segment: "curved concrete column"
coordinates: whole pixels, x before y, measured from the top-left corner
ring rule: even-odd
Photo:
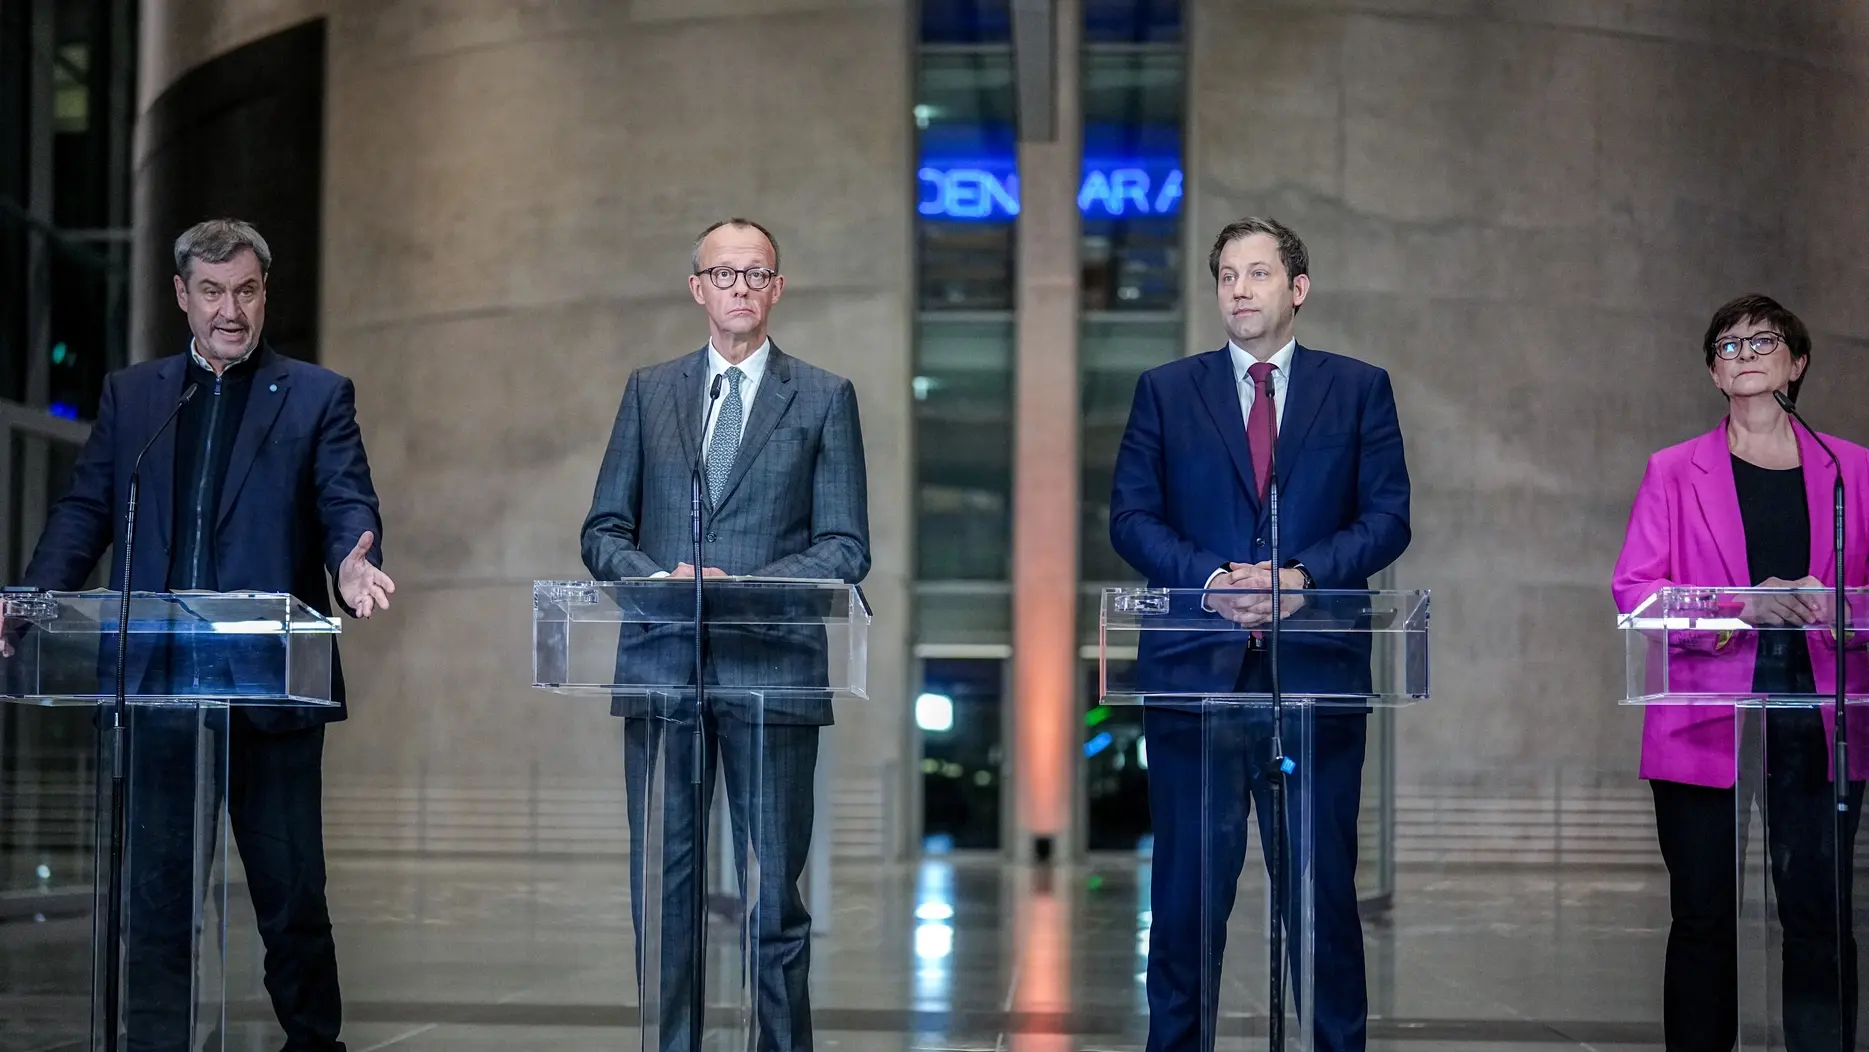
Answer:
[[[388,616],[348,628],[343,648],[354,716],[330,738],[327,778],[337,810],[358,786],[382,786],[410,801],[426,786],[426,848],[499,849],[536,818],[520,801],[557,809],[575,827],[579,787],[620,785],[621,728],[596,706],[531,691],[529,581],[583,575],[577,537],[621,392],[632,369],[694,350],[706,340],[705,321],[686,293],[689,243],[706,223],[735,214],[759,219],[777,232],[789,281],[773,335],[789,352],[853,379],[859,391],[869,463],[874,566],[865,588],[878,612],[869,659],[872,702],[839,710],[839,795],[878,813],[863,834],[904,828],[885,780],[901,777],[908,665],[911,146],[909,9],[902,3],[637,0],[278,2],[154,0],[149,18],[151,97],[193,64],[310,14],[327,15],[320,361],[352,378],[388,532],[386,554],[400,588]],[[581,831],[569,826],[530,835],[537,850],[565,850]],[[417,847],[413,826],[371,835]],[[588,820],[622,828],[619,808]],[[384,815],[408,823],[412,804]]]

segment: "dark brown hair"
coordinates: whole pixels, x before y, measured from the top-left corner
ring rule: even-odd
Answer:
[[[1703,340],[1706,365],[1711,370],[1716,359],[1715,342],[1722,333],[1738,323],[1749,320],[1762,325],[1781,335],[1793,360],[1808,359],[1812,348],[1812,342],[1808,329],[1797,316],[1770,297],[1756,293],[1738,297],[1725,304],[1714,313]],[[1795,403],[1803,380],[1802,376],[1789,382],[1788,395]]]

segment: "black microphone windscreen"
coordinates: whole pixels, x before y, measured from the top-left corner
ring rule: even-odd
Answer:
[[[711,400],[719,397],[724,374],[717,374],[713,379],[709,393]]]

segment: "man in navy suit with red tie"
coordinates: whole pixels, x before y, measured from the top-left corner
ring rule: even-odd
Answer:
[[[1141,376],[1115,469],[1111,527],[1114,549],[1155,588],[1264,590],[1272,586],[1270,480],[1276,471],[1280,516],[1280,584],[1283,589],[1366,589],[1370,578],[1401,555],[1409,541],[1409,484],[1393,391],[1386,371],[1350,358],[1297,345],[1294,320],[1310,289],[1307,251],[1297,235],[1275,220],[1251,217],[1222,229],[1209,257],[1230,346],[1155,368]],[[1212,1048],[1227,922],[1246,852],[1248,814],[1256,809],[1263,843],[1268,825],[1270,717],[1261,713],[1150,705],[1145,714],[1154,843],[1151,946],[1148,964],[1149,1052],[1205,1052]],[[1292,859],[1311,854],[1315,884],[1315,989],[1292,992],[1313,1002],[1318,1052],[1362,1052],[1366,1043],[1367,996],[1355,877],[1357,825],[1367,712],[1319,710],[1312,732],[1310,763],[1288,783],[1311,804],[1310,844],[1303,823],[1291,823]],[[1145,633],[1136,675],[1154,691],[1191,695],[1268,691],[1270,682],[1263,633]],[[1281,685],[1290,693],[1368,693],[1372,677],[1367,634],[1287,636],[1281,646]],[[1209,596],[1203,606],[1251,629],[1270,622],[1269,596]],[[1288,597],[1282,617],[1300,606]]]

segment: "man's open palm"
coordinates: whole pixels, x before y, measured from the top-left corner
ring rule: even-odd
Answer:
[[[356,545],[339,566],[337,585],[340,596],[357,618],[369,618],[375,610],[389,608],[388,596],[396,590],[391,578],[367,559],[375,539],[372,531],[364,531]]]

